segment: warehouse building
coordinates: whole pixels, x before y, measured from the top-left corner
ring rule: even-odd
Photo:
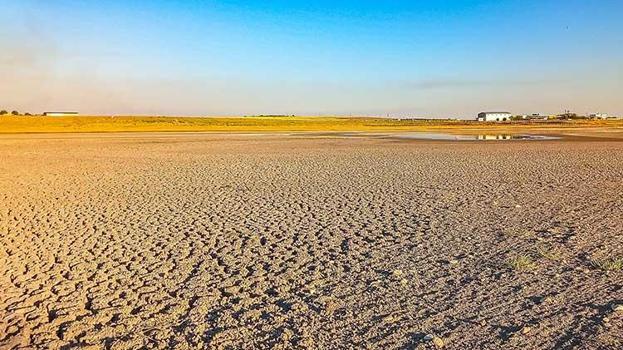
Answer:
[[[480,112],[477,119],[479,121],[498,121],[496,122],[503,121],[509,121],[511,118],[511,113],[507,112]]]

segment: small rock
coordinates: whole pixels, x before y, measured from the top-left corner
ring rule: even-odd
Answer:
[[[291,330],[286,328],[286,329],[283,330],[281,336],[282,341],[287,342],[288,342],[293,338],[294,334],[295,333]]]
[[[400,282],[402,285],[406,285],[408,284],[408,280],[403,278]]]
[[[241,288],[238,286],[229,286],[223,288],[222,291],[223,296],[227,297],[231,297],[234,296],[239,293]]]
[[[451,259],[450,261],[449,259],[449,264],[454,265],[460,264],[459,263],[459,261],[455,259]]]
[[[442,339],[439,337],[434,337],[432,340],[433,344],[438,348],[443,348],[445,344],[444,343],[443,339]]]
[[[524,326],[521,331],[522,334],[525,335],[531,332],[532,331],[532,327],[526,326]]]
[[[441,348],[445,346],[443,339],[439,337],[432,334],[427,334],[424,338],[425,341],[431,341],[437,348]]]
[[[616,312],[620,312],[623,311],[623,304],[612,304],[611,307],[612,310]]]
[[[382,320],[383,322],[388,323],[392,322],[394,319],[395,318],[391,315],[387,315],[389,316],[385,316]]]
[[[403,272],[402,270],[397,269],[393,271],[392,274],[393,276],[397,277],[402,276]]]
[[[332,298],[326,298],[324,301],[324,310],[328,315],[332,315],[339,307],[339,306],[336,301]]]
[[[516,207],[514,208],[521,208],[522,206],[518,204],[514,206]]]

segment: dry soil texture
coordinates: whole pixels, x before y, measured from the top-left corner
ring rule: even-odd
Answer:
[[[623,301],[621,262],[623,255],[623,143],[566,141],[422,142],[362,138],[190,135],[94,135],[0,136],[0,348],[175,348],[254,349],[277,348],[339,349],[370,348],[388,349],[431,348],[442,345],[449,349],[619,349],[623,347],[623,313],[612,306]]]

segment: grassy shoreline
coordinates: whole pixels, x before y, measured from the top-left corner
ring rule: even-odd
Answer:
[[[362,117],[194,117],[94,116],[48,117],[14,116],[2,116],[0,120],[0,133],[7,134],[36,133],[86,133],[129,132],[384,132],[439,131],[453,133],[469,133],[492,132],[509,133],[532,132],[548,133],[581,131],[616,132],[623,132],[623,120],[587,120],[532,122],[488,123],[464,120],[417,120]]]

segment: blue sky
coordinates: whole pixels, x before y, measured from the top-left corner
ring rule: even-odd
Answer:
[[[623,115],[623,101],[620,97],[623,85],[623,0],[580,1],[526,0],[382,1],[132,1],[0,0],[0,76],[0,108],[39,111],[57,109],[71,109],[94,114],[154,114],[217,115],[259,114],[314,114],[471,117],[480,110],[501,109],[519,113],[556,113],[568,108],[582,113],[599,111]]]

